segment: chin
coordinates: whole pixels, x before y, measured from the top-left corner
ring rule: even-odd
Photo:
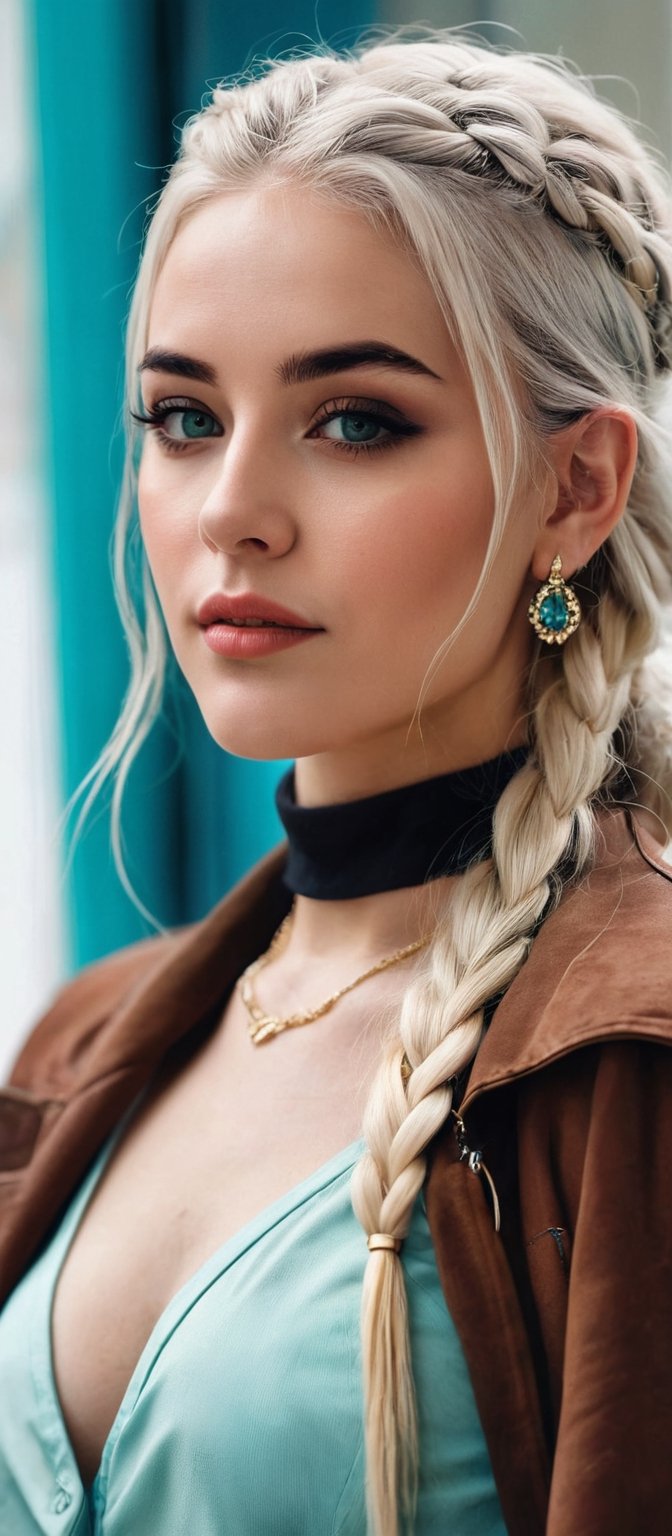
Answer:
[[[224,718],[222,712],[200,710],[211,737],[223,751],[240,758],[258,761],[292,760],[332,750],[343,744],[334,739],[333,732],[308,727],[304,724],[293,726],[286,713],[271,711],[257,711],[248,715],[245,710],[229,711]]]

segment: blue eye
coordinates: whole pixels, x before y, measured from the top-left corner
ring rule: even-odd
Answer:
[[[344,432],[352,435],[343,439],[327,438],[339,450],[349,452],[371,452],[401,445],[404,438],[419,434],[424,430],[400,415],[394,417],[371,402],[361,403],[351,400],[337,402],[314,424],[311,434],[335,421],[344,422]],[[379,432],[381,428],[385,429],[386,436],[373,439],[369,434]]]
[[[349,412],[336,412],[323,419],[317,424],[324,429],[335,421],[343,428],[344,438],[339,439],[325,434],[326,439],[341,447],[359,447],[372,448],[385,446],[390,441],[389,437],[381,439],[375,436],[385,429],[385,424],[381,419],[369,414]]]
[[[221,430],[213,416],[199,407],[193,406],[187,402],[163,401],[156,405],[145,415],[131,412],[133,420],[155,432],[163,448],[169,452],[181,452],[193,442],[221,435]],[[165,423],[172,417],[183,418],[183,430],[186,435],[177,438],[165,431]]]
[[[196,439],[206,436],[216,435],[210,430],[215,426],[214,419],[204,412],[191,408],[187,410],[168,413],[174,415],[183,417],[183,429],[187,439]]]

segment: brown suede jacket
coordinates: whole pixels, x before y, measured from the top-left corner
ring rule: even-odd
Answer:
[[[452,1115],[432,1148],[425,1198],[445,1297],[465,1351],[509,1536],[668,1536],[672,1528],[672,907],[672,871],[651,836],[623,808],[601,814],[602,844],[596,868],[577,887],[567,889],[532,944],[529,957],[492,1016],[471,1071],[460,1109],[468,1148],[482,1154],[501,1206],[501,1228],[495,1231],[492,1195],[477,1160],[463,1155]],[[0,1101],[0,1306],[39,1250],[104,1140],[162,1061],[213,1028],[238,975],[267,945],[292,899],[279,880],[287,846],[284,841],[266,855],[203,921],[141,942],[84,969],[63,987],[25,1042]]]

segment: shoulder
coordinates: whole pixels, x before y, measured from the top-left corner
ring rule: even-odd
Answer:
[[[291,900],[280,879],[286,855],[285,841],[268,851],[203,918],[123,948],[86,966],[62,986],[26,1038],[11,1072],[7,1087],[39,1096],[65,1098],[95,1076],[106,1075],[140,1059],[158,1058],[170,1042],[189,1029],[223,994],[244,967],[267,947]]]
[[[169,959],[184,929],[177,929],[167,934],[138,941],[85,966],[73,977],[62,984],[28,1034],[12,1067],[8,1086],[45,1094],[56,1094],[70,1077],[77,1058],[85,1054],[92,1041],[116,1010],[129,1000],[151,975]]]
[[[545,997],[545,1029],[566,1030],[576,1045],[640,1037],[672,1044],[672,868],[641,816],[621,809],[598,817],[598,843],[594,867],[567,895],[531,949],[538,986],[544,970],[552,984]]]
[[[625,812],[626,820],[641,859],[649,870],[660,877],[658,881],[654,882],[657,897],[672,904],[672,841],[662,842],[660,830],[656,822],[649,812],[641,810],[637,812]]]
[[[586,1005],[599,1017],[625,1024],[629,1015],[644,1022],[659,1023],[664,1034],[672,1036],[672,868],[665,855],[667,850],[655,839],[643,816],[623,809],[598,818],[598,846],[594,867],[559,907],[547,936],[547,950],[556,949],[563,964],[560,982],[565,1002],[583,996]]]
[[[591,870],[574,885],[568,886],[532,942],[526,960],[496,1008],[474,1063],[464,1102],[479,1090],[514,1080],[540,1071],[588,1047],[640,1040],[672,1045],[672,870],[655,838],[627,811],[621,808],[599,815],[596,854]]]
[[[664,851],[642,819],[627,810],[616,810],[598,817],[596,860],[587,875],[568,891],[531,947],[529,981],[534,973],[537,986],[544,971],[551,986],[544,989],[546,1009],[571,1017],[580,1037],[634,1027],[672,1041],[672,870]]]

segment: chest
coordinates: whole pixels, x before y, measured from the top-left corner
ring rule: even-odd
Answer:
[[[356,1141],[286,1194],[215,1252],[172,1300],[142,1352],[105,1445],[95,1491],[97,1520],[111,1536],[128,1536],[128,1532],[221,1531],[267,1530],[271,1509],[274,1536],[313,1536],[316,1531],[333,1531],[335,1536],[361,1536],[365,1523],[360,1315],[366,1246],[349,1197],[352,1166],[362,1144]],[[23,1533],[27,1508],[54,1509],[65,1515],[63,1531],[87,1526],[81,1492],[48,1371],[47,1314],[57,1272],[111,1152],[106,1143],[42,1258],[13,1294],[0,1325],[0,1376],[8,1388],[0,1397],[0,1486],[7,1530]],[[462,1529],[477,1506],[482,1536],[505,1536],[465,1365],[440,1289],[422,1200],[417,1200],[404,1249],[411,1345],[422,1432],[418,1536],[449,1528]]]
[[[212,1254],[254,1218],[360,1134],[362,1105],[351,1074],[336,1070],[326,1031],[317,1051],[314,1039],[278,1039],[266,1048],[252,1047],[238,1002],[233,999],[215,1034],[188,1062],[161,1071],[118,1142],[84,1212],[59,1273],[53,1296],[51,1331],[54,1376],[63,1415],[84,1483],[93,1482],[108,1434],[142,1350],[168,1303]]]

